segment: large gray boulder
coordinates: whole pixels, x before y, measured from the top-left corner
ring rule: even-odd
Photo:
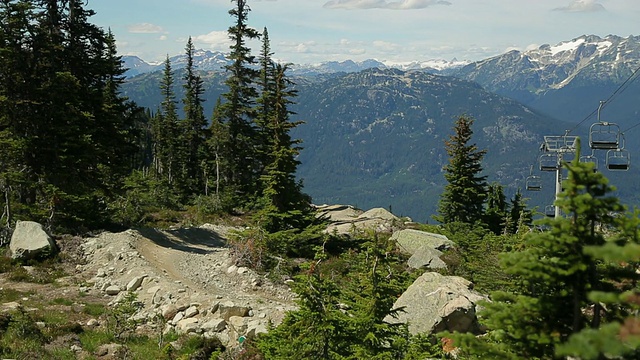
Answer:
[[[410,268],[417,269],[423,268],[434,269],[443,269],[447,268],[446,263],[440,258],[444,253],[434,248],[425,247],[417,250],[412,256],[408,259],[407,264]]]
[[[347,222],[352,221],[364,212],[349,205],[320,205],[316,207],[316,216],[320,218],[324,218],[331,222]]]
[[[49,235],[47,234],[42,225],[36,222],[28,221],[18,221],[10,242],[9,246],[13,259],[25,260],[49,256],[55,252],[55,244]]]
[[[437,273],[427,272],[417,279],[400,297],[394,304],[393,309],[404,308],[404,312],[400,312],[397,318],[387,316],[384,320],[390,323],[408,323],[409,331],[412,335],[419,334],[433,334],[443,331],[452,331],[479,333],[481,329],[476,318],[477,303],[482,300],[489,300],[486,296],[472,290],[473,284],[464,278],[452,276],[444,276]]]
[[[421,248],[428,247],[442,251],[454,246],[453,241],[449,240],[446,236],[413,229],[402,229],[404,230],[397,231],[392,235],[391,239],[396,241],[400,249],[411,255]]]
[[[365,231],[370,230],[378,232],[391,232],[394,226],[398,224],[400,219],[385,209],[383,208],[374,208],[364,212],[356,209],[350,206],[340,205],[335,205],[331,206],[325,206],[317,207],[319,215],[329,220],[331,223],[324,232],[331,234],[344,235],[349,235],[356,231]]]

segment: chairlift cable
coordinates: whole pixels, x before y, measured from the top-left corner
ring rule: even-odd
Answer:
[[[635,80],[640,72],[640,66],[606,99],[608,100],[603,101],[600,109],[604,108],[610,102],[620,93],[624,92],[629,85]],[[578,123],[570,130],[567,131],[567,134],[575,130],[586,121],[598,113],[598,108],[597,108],[591,112],[591,113]]]

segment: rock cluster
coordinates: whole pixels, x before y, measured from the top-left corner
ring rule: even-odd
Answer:
[[[137,231],[129,230],[121,233],[104,233],[95,238],[87,239],[82,246],[87,260],[86,265],[79,265],[77,270],[96,274],[80,291],[98,291],[111,298],[110,305],[115,306],[124,300],[127,293],[134,292],[142,307],[132,318],[145,326],[153,327],[164,326],[163,332],[173,330],[179,333],[195,333],[210,337],[217,337],[227,346],[234,346],[241,336],[248,338],[267,331],[268,323],[277,324],[282,321],[286,311],[294,309],[292,293],[285,286],[277,286],[249,269],[235,266],[230,258],[228,249],[216,242],[214,246],[203,246],[208,241],[203,238],[201,244],[190,251],[160,246]],[[172,237],[171,233],[167,232],[163,236]],[[198,235],[206,234],[198,230]],[[177,243],[180,239],[172,238]]]
[[[446,265],[440,258],[444,251],[454,246],[454,243],[445,236],[412,229],[404,229],[393,233],[391,240],[395,240],[399,249],[409,255],[408,265],[412,268],[416,269],[421,268],[432,268],[430,269],[446,268]]]
[[[378,232],[391,232],[402,223],[402,220],[385,209],[381,208],[374,208],[365,212],[357,209],[349,205],[320,205],[316,206],[317,216],[328,220],[330,224],[325,231],[327,233],[341,235],[349,235],[354,231],[363,231],[370,230]]]

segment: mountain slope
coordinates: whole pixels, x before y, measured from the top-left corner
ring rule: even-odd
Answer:
[[[426,221],[435,211],[440,194],[445,183],[441,168],[448,159],[444,147],[444,141],[452,131],[454,120],[463,113],[476,119],[474,126],[475,140],[479,147],[488,149],[485,168],[490,179],[511,186],[510,193],[518,186],[522,187],[530,165],[536,161],[536,153],[544,135],[562,133],[566,125],[534,112],[514,101],[488,92],[476,84],[454,78],[431,75],[421,71],[379,70],[373,69],[358,73],[348,74],[301,87],[296,110],[299,118],[307,122],[296,130],[295,135],[304,140],[299,175],[305,182],[305,188],[317,203],[352,203],[365,208],[376,207],[390,207],[398,215],[409,215],[420,221]]]
[[[515,51],[467,65],[455,72],[455,76],[478,83],[488,90],[514,99],[545,113],[566,121],[576,123],[585,119],[598,107],[599,101],[608,99],[640,66],[640,36],[630,36],[626,38],[612,35],[602,38],[592,35],[586,35],[553,46],[545,45],[535,49],[523,52]],[[640,107],[630,108],[630,104],[636,105],[632,97],[622,96],[607,106],[609,121],[620,122],[623,126],[635,124]],[[639,82],[631,82],[625,92],[637,94],[640,87]]]

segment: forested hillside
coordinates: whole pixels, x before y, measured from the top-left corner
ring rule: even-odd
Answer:
[[[511,100],[489,93],[475,84],[450,77],[431,75],[421,71],[380,70],[372,69],[360,73],[336,74],[320,78],[294,78],[299,96],[291,107],[295,114],[293,118],[305,122],[292,131],[293,136],[302,139],[298,177],[303,179],[307,193],[311,195],[315,203],[350,203],[365,208],[390,206],[397,213],[425,222],[435,213],[436,203],[444,185],[442,170],[445,161],[443,143],[458,115],[466,114],[476,119],[479,146],[488,150],[486,170],[490,180],[504,183],[510,196],[519,188],[523,188],[530,166],[537,161],[537,151],[544,135],[562,133],[569,125],[537,113]],[[130,79],[122,86],[126,95],[153,108],[159,100],[159,92],[149,93],[157,84],[158,73],[149,73]],[[205,96],[211,96],[205,106],[211,107],[216,95],[224,92],[224,75],[218,72],[210,72],[203,76]],[[532,203],[543,206],[551,201],[552,191],[539,193]],[[553,186],[549,177],[548,190]]]

